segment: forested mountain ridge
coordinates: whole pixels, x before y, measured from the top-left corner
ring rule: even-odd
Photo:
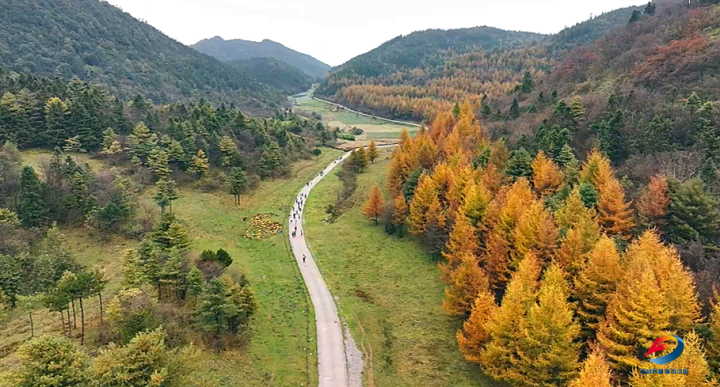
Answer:
[[[121,98],[128,100],[140,93],[158,104],[203,97],[214,102],[234,103],[248,111],[261,112],[282,104],[284,99],[280,92],[250,78],[242,72],[169,38],[153,27],[136,19],[106,2],[95,0],[10,0],[3,5],[3,11],[0,15],[0,63],[13,71],[69,79],[75,75],[83,80],[102,84]]]
[[[576,24],[570,27],[565,28],[556,34],[552,36],[550,46],[556,49],[570,49],[578,46],[591,44],[597,39],[615,29],[625,26],[632,15],[633,11],[643,11],[644,6],[632,6],[615,10],[598,15],[587,20]]]
[[[277,42],[266,39],[259,42],[250,41],[239,39],[229,40],[225,40],[218,36],[208,39],[204,39],[191,46],[201,52],[212,56],[222,61],[245,60],[264,57],[274,58],[298,69],[314,77],[321,78],[329,71],[331,67],[309,55],[292,50]]]
[[[260,58],[242,59],[238,59],[228,62],[230,65],[243,71],[250,77],[279,90],[286,94],[291,95],[299,93],[308,90],[318,79],[300,70],[277,59],[270,57],[258,57]]]

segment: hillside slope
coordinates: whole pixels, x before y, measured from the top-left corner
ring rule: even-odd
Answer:
[[[286,47],[279,43],[266,39],[260,42],[237,39],[227,41],[218,36],[208,39],[204,39],[191,46],[201,52],[212,56],[223,61],[244,60],[262,57],[271,57],[297,68],[312,76],[319,78],[323,77],[326,72],[330,70],[330,66],[306,54],[301,53]]]
[[[141,93],[158,104],[201,97],[216,102],[231,102],[250,110],[262,110],[281,104],[283,100],[282,94],[250,78],[242,72],[211,57],[200,53],[170,38],[151,26],[140,21],[106,2],[95,0],[7,0],[0,15],[0,63],[13,71],[46,76],[57,76],[66,79],[76,76],[83,80],[100,83],[122,98],[129,99]]]
[[[243,59],[237,59],[229,62],[230,65],[245,72],[250,77],[279,90],[285,94],[292,95],[308,90],[318,79],[306,73],[277,59],[269,57],[259,57],[261,58]]]

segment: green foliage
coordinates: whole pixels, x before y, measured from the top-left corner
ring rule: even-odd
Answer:
[[[93,386],[112,387],[143,387],[154,386],[161,387],[170,386],[173,380],[181,377],[183,371],[176,368],[176,354],[165,347],[165,342],[167,335],[162,328],[140,333],[125,346],[118,346],[112,343],[105,349],[101,350],[100,355],[93,361],[92,374]]]
[[[228,177],[227,186],[227,192],[234,196],[236,206],[240,204],[240,195],[246,191],[248,186],[248,181],[247,176],[245,172],[242,168],[236,167],[231,169],[231,171]]]
[[[533,157],[525,148],[521,148],[518,150],[513,150],[508,161],[506,173],[510,176],[516,179],[523,177],[531,177],[533,173],[531,163],[532,165]]]
[[[128,342],[140,332],[156,329],[161,324],[155,314],[158,306],[157,299],[151,294],[149,289],[130,288],[126,290],[122,290],[113,298],[108,307],[108,320],[113,331],[123,342]]]
[[[245,72],[250,77],[281,91],[285,94],[292,95],[308,90],[317,79],[303,72],[297,68],[282,61],[271,57],[258,57],[247,59],[236,59],[229,62],[230,65]],[[201,48],[200,52],[205,52]],[[212,53],[206,52],[211,55]]]
[[[33,168],[29,166],[23,168],[20,178],[20,189],[17,208],[17,212],[22,222],[23,226],[28,227],[39,227],[44,225],[46,221],[46,210],[43,198],[43,186]]]
[[[21,363],[21,367],[10,376],[13,386],[22,387],[79,387],[88,386],[88,377],[87,373],[88,361],[87,356],[73,343],[69,340],[61,337],[43,336],[29,341],[18,348],[17,353]]]
[[[597,203],[599,199],[599,194],[593,185],[589,183],[585,182],[584,183],[580,183],[579,188],[580,195],[584,206],[587,208],[593,208]]]
[[[718,227],[720,227],[720,212],[717,199],[705,191],[704,185],[700,179],[695,178],[682,182],[672,179],[668,179],[668,185],[670,200],[667,210],[667,222],[665,226],[668,239],[675,243],[682,243],[696,240],[705,243],[717,243],[718,233]]]
[[[166,207],[170,207],[171,212],[172,210],[172,202],[179,198],[179,192],[176,185],[174,180],[167,179],[163,179],[156,182],[157,191],[153,195],[153,199],[161,208],[161,213],[164,213]]]
[[[0,25],[5,33],[5,47],[0,53],[0,62],[16,72],[29,73],[68,80],[76,76],[85,81],[107,85],[122,99],[127,100],[141,94],[158,103],[166,103],[205,96],[216,102],[233,102],[247,107],[260,105],[265,108],[281,104],[283,100],[281,93],[253,79],[243,71],[200,53],[166,36],[148,24],[137,20],[109,3],[85,0],[60,3],[22,1],[14,4],[12,12],[4,12],[0,17]],[[87,45],[91,41],[104,41],[103,45]]]

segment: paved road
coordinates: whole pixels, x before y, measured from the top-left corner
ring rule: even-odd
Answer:
[[[417,127],[421,127],[420,124],[410,122],[394,120],[380,117],[353,110],[343,105],[338,104],[321,98],[315,97],[311,92],[310,95],[311,98],[317,100],[339,107],[346,110],[350,112],[380,120],[394,123],[403,125],[407,125]]]
[[[294,205],[293,211],[296,215],[293,220],[292,211],[289,219],[290,241],[293,252],[311,297],[315,312],[317,336],[319,383],[319,387],[348,387],[348,377],[342,327],[333,298],[308,248],[303,232],[302,215],[309,194],[313,187],[336,166],[349,156],[349,151],[324,169],[323,174],[317,176],[302,189],[296,198],[298,201],[302,200],[302,206]],[[297,226],[296,237],[291,236]],[[302,256],[306,257],[304,262]]]

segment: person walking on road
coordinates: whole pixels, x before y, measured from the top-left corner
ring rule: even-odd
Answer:
[[[303,255],[303,262],[304,264],[306,260],[306,256],[304,253]]]

